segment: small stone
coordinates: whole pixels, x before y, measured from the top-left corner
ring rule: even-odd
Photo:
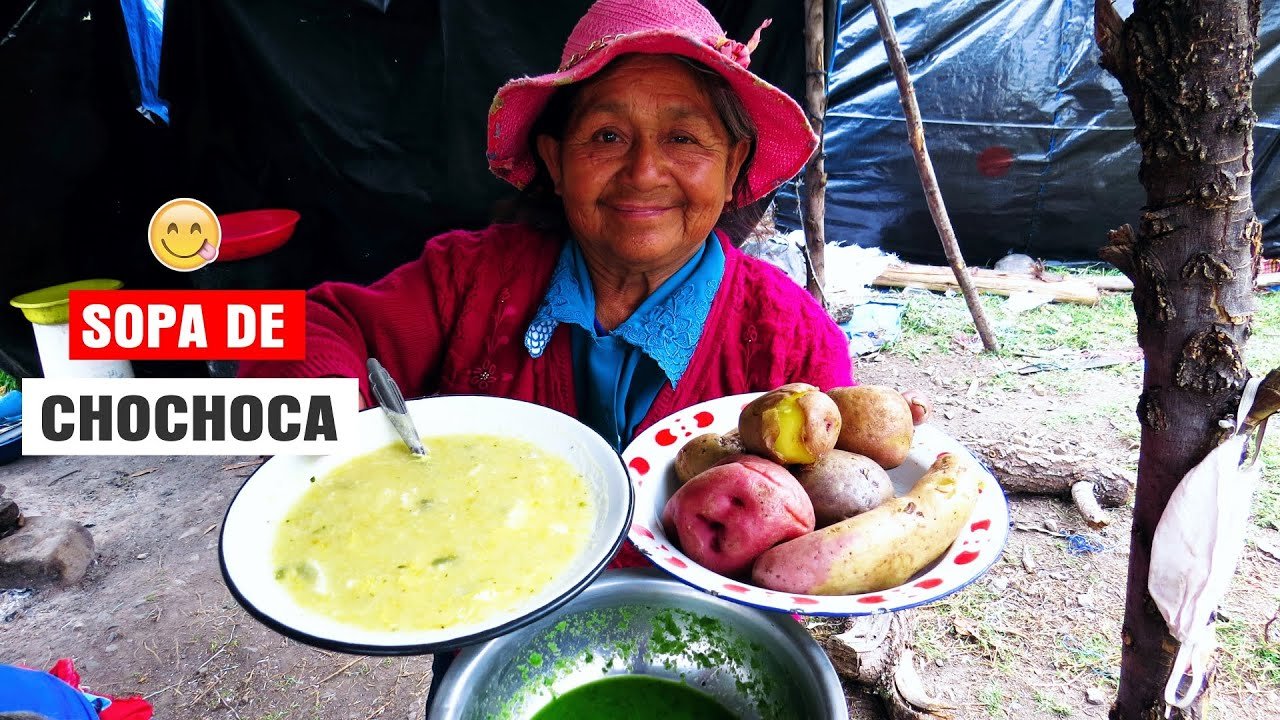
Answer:
[[[11,534],[19,529],[22,523],[22,516],[20,510],[17,505],[12,499],[0,496],[0,538],[4,537]]]
[[[83,630],[85,626],[83,622],[77,620],[72,626],[73,630]]]
[[[1007,588],[1009,582],[1007,578],[999,578],[993,579],[990,584],[992,590],[998,593],[1003,593]]]
[[[1059,532],[1059,528],[1058,524],[1056,520],[1052,518],[1047,518],[1043,521],[1043,525],[1046,530],[1056,533]]]
[[[1103,705],[1106,701],[1106,694],[1104,690],[1096,687],[1093,687],[1086,690],[1085,695],[1087,703],[1091,705]]]
[[[27,517],[24,524],[16,533],[0,539],[0,588],[35,588],[58,584],[74,584],[83,578],[94,556],[94,546],[91,534],[79,523],[67,519],[50,516]]]
[[[1024,548],[1022,559],[1022,564],[1025,571],[1029,574],[1035,574],[1038,569],[1038,564],[1030,547]]]
[[[1066,572],[1055,572],[1048,575],[1052,579],[1060,581],[1064,581],[1068,580],[1069,576]]]
[[[109,644],[103,647],[103,651],[110,653],[114,652],[118,649],[118,645],[114,644]]]
[[[1092,608],[1094,604],[1093,598],[1087,594],[1082,594],[1077,596],[1077,601],[1081,608]]]
[[[137,555],[136,554],[136,559],[141,560],[143,560],[147,558],[149,554],[147,553],[141,553]]]

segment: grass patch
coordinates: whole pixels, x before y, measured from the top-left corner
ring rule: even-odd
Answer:
[[[11,375],[0,369],[0,396],[12,390],[18,390],[20,386],[18,380]]]
[[[1033,699],[1038,707],[1043,711],[1059,717],[1070,717],[1073,713],[1072,708],[1066,705],[1058,698],[1038,690],[1033,691]]]
[[[915,632],[911,638],[911,644],[916,654],[920,656],[924,662],[930,663],[948,656],[944,647],[945,639],[937,623],[923,623],[918,625]]]
[[[1239,620],[1232,620],[1216,624],[1216,633],[1221,649],[1218,671],[1232,687],[1243,689],[1253,684],[1259,687],[1280,687],[1280,643],[1267,642],[1262,636],[1261,628]]]
[[[1121,651],[1119,643],[1100,633],[1092,633],[1080,639],[1069,634],[1058,637],[1058,645],[1053,649],[1053,664],[1061,678],[1065,680],[1073,680],[1082,675],[1087,675],[1113,688],[1118,687],[1118,669],[1120,665]]]
[[[1259,461],[1262,465],[1262,474],[1253,499],[1252,516],[1254,524],[1260,527],[1268,527],[1280,530],[1280,439],[1272,432],[1264,442],[1261,457]],[[1273,417],[1272,425],[1279,421]]]
[[[1027,353],[1041,353],[1062,350],[1094,350],[1112,347],[1133,347],[1136,342],[1136,319],[1129,295],[1108,293],[1096,306],[1061,303],[1051,303],[1016,314],[1007,311],[1008,298],[983,293],[981,302],[1001,346],[999,356],[1010,358]],[[930,354],[948,352],[957,336],[977,335],[963,296],[907,291],[898,294],[904,301],[901,338],[886,347],[887,351],[917,360]]]
[[[925,621],[918,626],[917,635],[934,638],[934,642],[940,645],[941,637],[952,632],[964,643],[972,644],[979,654],[990,660],[995,670],[1007,674],[1012,673],[1016,647],[996,628],[1003,626],[1003,598],[983,584],[975,583],[962,590],[936,602],[924,609]]]
[[[1246,363],[1252,373],[1261,375],[1274,368],[1280,366],[1280,292],[1270,292],[1257,295],[1257,312],[1253,318],[1252,329],[1253,333],[1245,349]]]
[[[978,694],[978,700],[983,706],[989,717],[996,718],[1003,718],[1007,716],[1005,709],[1007,701],[1003,689],[993,682],[986,685]]]

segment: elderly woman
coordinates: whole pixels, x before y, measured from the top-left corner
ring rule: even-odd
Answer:
[[[575,26],[556,73],[513,80],[499,90],[488,115],[488,158],[493,173],[521,188],[528,205],[543,209],[538,223],[495,225],[479,231],[453,232],[428,240],[421,256],[369,286],[324,283],[308,293],[307,358],[295,363],[245,363],[242,376],[359,376],[364,401],[371,402],[364,371],[367,358],[378,357],[409,397],[441,393],[489,394],[530,401],[576,416],[621,450],[640,430],[671,413],[708,399],[802,381],[826,388],[853,383],[845,336],[818,305],[781,271],[738,252],[723,229],[746,206],[776,189],[806,163],[817,142],[796,102],[746,69],[759,32],[745,45],[727,39],[713,17],[695,0],[599,0]]]
[[[453,232],[428,240],[421,256],[367,287],[327,282],[308,293],[307,359],[292,363],[244,363],[245,376],[343,376],[360,378],[364,403],[372,402],[365,375],[366,358],[377,357],[410,397],[441,393],[498,395],[537,403],[578,417],[620,450],[639,432],[669,414],[705,400],[802,381],[826,388],[854,383],[845,336],[808,294],[779,270],[738,252],[722,228],[735,224],[742,209],[773,191],[805,165],[817,142],[796,102],[746,69],[760,31],[746,45],[727,39],[713,17],[695,0],[598,0],[578,23],[567,42],[558,72],[510,81],[497,92],[488,121],[488,158],[493,173],[520,188],[534,222],[498,225],[474,232]],[[633,549],[620,554],[615,567],[645,562]],[[435,671],[442,673],[450,658],[438,655]]]

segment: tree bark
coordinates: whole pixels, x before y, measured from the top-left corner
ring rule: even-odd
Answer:
[[[827,180],[824,158],[824,131],[826,106],[827,72],[825,45],[824,0],[806,0],[806,22],[804,34],[806,53],[806,109],[811,126],[818,137],[818,147],[806,167],[804,177],[804,203],[803,224],[806,244],[807,290],[826,308],[825,289],[825,196]]]
[[[1114,720],[1150,720],[1164,716],[1163,689],[1177,646],[1147,590],[1152,535],[1171,494],[1183,476],[1223,438],[1218,420],[1232,418],[1247,374],[1242,355],[1255,307],[1252,292],[1262,232],[1251,203],[1254,55],[1257,45],[1259,0],[1136,0],[1133,15],[1123,21],[1108,0],[1095,0],[1095,36],[1102,52],[1101,64],[1119,80],[1135,121],[1135,137],[1142,151],[1139,178],[1148,195],[1136,231],[1128,225],[1112,232],[1101,255],[1132,278],[1139,339],[1145,358],[1144,388],[1137,407],[1142,433],[1124,621],[1121,675],[1117,699],[1109,716]],[[1195,717],[1206,709],[1203,696],[1186,714],[1175,711],[1172,717]]]

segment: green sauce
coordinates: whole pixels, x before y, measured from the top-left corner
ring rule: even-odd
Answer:
[[[735,716],[708,695],[681,683],[640,675],[620,675],[591,682],[576,688],[555,699],[533,716],[532,720],[738,720]]]

